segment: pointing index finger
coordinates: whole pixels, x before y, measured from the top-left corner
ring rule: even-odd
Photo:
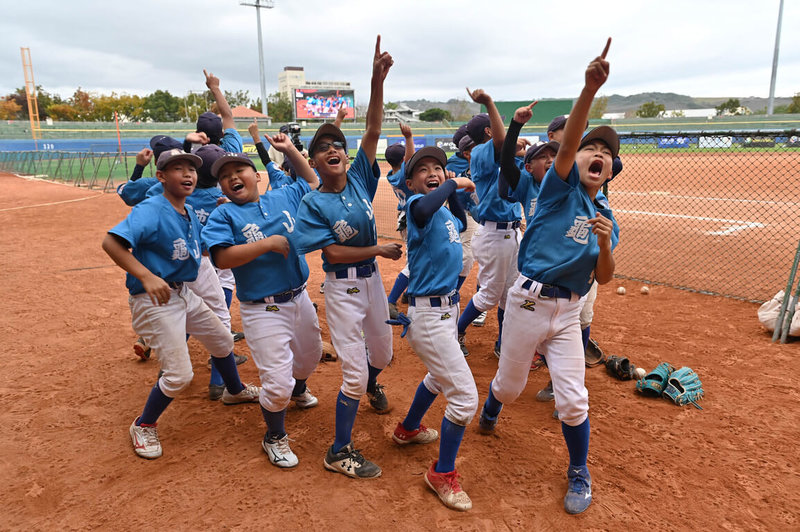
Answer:
[[[527,106],[528,108],[532,110],[532,108],[538,103],[538,99],[537,101],[534,101]]]
[[[606,44],[601,56],[602,59],[605,59],[611,43],[611,37],[609,37]]]
[[[380,56],[381,52],[380,51],[380,45],[381,37],[379,33],[377,36],[377,37],[375,49],[375,55],[376,57]]]

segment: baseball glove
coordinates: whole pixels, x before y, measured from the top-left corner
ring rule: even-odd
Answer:
[[[688,367],[682,367],[671,374],[668,379],[667,385],[662,396],[668,398],[680,406],[691,404],[697,408],[702,410],[697,401],[703,397],[704,393],[700,379],[694,371]]]
[[[605,362],[607,372],[612,376],[620,380],[630,380],[632,377],[632,372],[635,367],[630,362],[627,358],[612,355],[607,358]]]
[[[320,361],[325,362],[334,362],[338,360],[338,356],[334,348],[330,343],[326,342],[322,342],[322,350],[321,357]]]
[[[643,395],[651,397],[660,397],[665,389],[668,380],[670,376],[675,370],[674,366],[667,362],[662,362],[657,367],[636,383],[636,389],[640,391]]]
[[[587,344],[584,355],[585,355],[585,364],[587,368],[598,366],[606,361],[606,357],[604,353],[597,342],[591,338],[589,338]]]

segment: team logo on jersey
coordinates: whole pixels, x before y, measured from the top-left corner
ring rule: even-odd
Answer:
[[[288,224],[287,222],[283,222],[283,226],[284,226],[288,233],[292,233],[294,231],[295,225],[295,221],[292,217],[288,211],[284,210],[281,212],[287,217],[288,221]]]
[[[531,311],[535,311],[535,301],[529,300],[526,299],[522,305],[521,304],[520,308]]]
[[[584,216],[576,216],[572,226],[568,230],[564,237],[571,238],[576,242],[580,244],[588,244],[589,239],[589,235],[591,231],[591,226],[588,222],[588,217]]]
[[[344,242],[357,235],[359,232],[358,230],[353,228],[344,220],[338,220],[333,226],[333,230],[340,242]]]
[[[531,217],[534,215],[537,199],[538,198],[534,198],[530,200],[530,205],[529,209],[528,216]]]
[[[374,216],[374,212],[372,204],[366,199],[361,198],[366,207],[366,212],[367,214],[369,219],[372,220]]]
[[[241,231],[246,239],[246,243],[250,243],[255,242],[261,240],[265,238],[258,225],[251,223],[243,227]]]
[[[355,294],[360,293],[360,290],[356,287],[352,287],[347,289],[347,294]]]
[[[445,313],[441,315],[440,320],[442,320],[443,321],[451,318],[451,314],[449,313]]]
[[[210,212],[206,211],[206,210],[202,208],[198,210],[195,210],[195,213],[198,219],[201,223],[201,224],[205,224],[210,214]]]
[[[200,258],[200,252],[198,247],[197,249],[197,243],[195,243],[195,249],[190,253],[186,242],[183,238],[179,238],[173,241],[173,251],[172,255],[171,260],[178,260],[183,261],[189,259],[191,254],[195,258]]]
[[[268,305],[265,307],[265,311],[270,312],[277,312],[279,311],[279,307],[276,305]]]
[[[459,243],[461,242],[459,233],[456,229],[455,225],[452,220],[448,220],[444,223],[448,231],[449,242],[454,243]]]

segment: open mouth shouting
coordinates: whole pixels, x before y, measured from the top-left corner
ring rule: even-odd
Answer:
[[[426,188],[430,191],[435,189],[439,187],[440,183],[438,179],[436,178],[429,178],[425,183]]]
[[[600,179],[603,171],[604,163],[601,159],[594,159],[589,166],[589,176],[593,179]]]

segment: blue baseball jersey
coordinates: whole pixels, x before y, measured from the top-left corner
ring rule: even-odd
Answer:
[[[299,253],[305,254],[332,244],[361,247],[377,245],[377,233],[372,202],[378,186],[378,180],[368,159],[360,147],[347,173],[347,181],[344,189],[338,193],[329,193],[315,190],[304,196],[297,213],[297,247]],[[355,263],[330,264],[323,251],[323,270],[327,272],[344,270],[351,266],[364,265],[374,262],[374,258]]]
[[[514,191],[509,190],[509,197],[517,202],[521,203],[523,207],[523,211],[526,221],[526,225],[530,225],[533,217],[540,189],[540,184],[536,182],[532,175],[528,171],[523,169],[520,173],[520,177],[517,186]]]
[[[149,198],[136,205],[125,219],[108,232],[126,240],[132,248],[133,256],[154,274],[168,282],[191,282],[197,278],[201,258],[200,239],[200,224],[192,209],[187,206],[185,216],[177,212],[170,202],[163,195]],[[132,296],[145,292],[140,281],[128,273],[125,284]]]
[[[271,162],[266,165],[266,169],[269,177],[270,187],[274,190],[291,185],[291,184],[295,183],[295,180],[278,167],[275,162]],[[304,181],[302,178],[300,180]]]
[[[519,206],[500,197],[497,191],[497,183],[500,172],[500,164],[495,159],[494,146],[491,140],[472,148],[471,154],[470,169],[471,178],[475,184],[479,200],[476,210],[479,221],[490,221],[501,222],[516,221],[520,220],[520,211]]]
[[[411,214],[410,207],[425,195],[414,194],[407,202],[407,214],[408,223],[407,230],[408,262],[410,271],[408,293],[413,296],[434,295],[445,295],[455,290],[462,265],[462,245],[459,233],[464,230],[463,224],[444,205],[438,209],[424,227],[418,227]]]
[[[457,176],[465,175],[466,172],[469,168],[470,163],[466,158],[457,154],[455,154],[448,158],[445,169],[453,171]]]
[[[393,191],[398,199],[397,211],[401,211],[404,210],[406,205],[407,199],[414,195],[406,185],[405,168],[405,162],[402,162],[399,172],[390,171],[387,175],[387,179],[392,186]]]
[[[243,153],[243,139],[235,128],[226,128],[224,132],[223,136],[220,142],[220,147],[225,151],[231,153]]]
[[[560,285],[582,296],[588,292],[594,279],[594,272],[599,254],[599,247],[596,236],[587,222],[599,212],[613,222],[612,249],[619,243],[619,228],[606,199],[599,195],[593,203],[580,181],[578,166],[574,163],[567,180],[563,180],[555,173],[555,164],[548,170],[542,182],[533,218],[527,228],[521,243],[518,258],[518,268],[522,275],[542,283]]]
[[[139,179],[127,182],[121,185],[117,188],[117,192],[126,205],[130,206],[134,206],[146,199],[148,190],[153,186],[159,183],[158,179],[154,177],[150,178],[140,177]]]
[[[236,284],[237,297],[241,301],[253,301],[285,292],[302,286],[308,278],[309,270],[304,256],[298,255],[297,248],[296,213],[303,196],[311,190],[307,182],[301,179],[291,185],[267,192],[259,198],[259,202],[250,202],[240,205],[230,202],[220,205],[211,215],[202,232],[203,243],[209,250],[214,246],[226,247],[254,242],[275,235],[281,235],[287,238],[290,248],[287,259],[277,252],[268,252],[241,266],[232,269]]]
[[[196,188],[191,195],[186,198],[186,204],[193,209],[202,226],[205,224],[209,216],[217,206],[217,200],[224,196],[218,187],[210,187],[208,188]],[[158,182],[147,191],[147,198],[163,195],[163,184]]]

